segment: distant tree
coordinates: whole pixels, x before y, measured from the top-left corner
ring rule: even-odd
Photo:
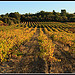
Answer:
[[[0,20],[4,22],[5,23],[9,24],[9,25],[23,22],[36,22],[34,21],[45,22],[55,21],[64,22],[70,22],[68,21],[73,22],[75,22],[75,13],[71,14],[67,13],[65,9],[60,11],[62,12],[61,13],[57,12],[56,13],[54,9],[53,12],[47,12],[43,11],[43,10],[35,14],[28,13],[24,14],[19,14],[18,12],[10,13],[8,14],[7,12],[4,16],[4,14],[0,15]]]
[[[69,21],[70,21],[70,17],[71,18],[75,15],[71,14],[68,14],[67,12],[67,15],[66,15]]]
[[[25,16],[26,17],[29,15],[26,13]]]
[[[7,13],[4,15],[7,17],[10,15]]]
[[[2,19],[1,15],[0,17],[0,21]]]
[[[59,20],[59,17],[56,13],[54,20],[57,21]]]
[[[9,17],[16,18],[18,20],[19,20],[20,23],[20,19],[21,15],[17,12],[13,13],[11,13],[10,12]]]
[[[25,22],[25,16],[23,15],[21,15],[21,19],[20,17],[21,22]]]
[[[65,10],[61,10],[61,16],[66,16],[66,10],[64,9]]]
[[[1,17],[5,16],[3,15],[2,13]]]
[[[66,16],[62,16],[63,20],[61,21],[67,22],[67,20],[68,20]]]
[[[72,22],[75,22],[75,16],[71,17],[70,18],[69,20]]]
[[[56,13],[54,9],[53,11],[53,15],[56,15]]]

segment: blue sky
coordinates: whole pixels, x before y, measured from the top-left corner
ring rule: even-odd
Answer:
[[[52,12],[54,10],[57,12],[61,12],[61,9],[66,9],[66,11],[70,13],[74,13],[75,11],[75,1],[0,1],[0,15],[3,14],[14,12],[19,12],[21,14],[29,13],[33,13],[33,14],[38,12],[42,10],[45,11]]]

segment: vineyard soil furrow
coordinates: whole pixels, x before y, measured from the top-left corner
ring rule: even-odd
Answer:
[[[61,62],[51,62],[50,74],[51,73],[64,73],[62,72],[66,73],[64,72],[71,73],[74,71],[73,67],[75,63],[75,59],[74,59],[72,55],[71,57],[71,54],[64,50],[64,47],[68,48],[66,47],[68,46],[63,46],[65,45],[59,42],[57,42],[53,40],[52,41],[55,45],[54,56],[59,59],[61,59]],[[44,29],[43,29],[42,29],[45,35],[50,39],[53,39],[51,38],[50,37],[47,33],[46,34]],[[69,51],[69,48],[68,49]],[[66,48],[66,50],[67,50],[67,49]],[[64,66],[65,66],[65,67],[64,68]]]
[[[15,70],[12,72],[21,73],[45,73],[46,68],[45,63],[45,61],[41,58],[40,58],[38,54],[40,50],[39,49],[38,39],[37,38],[39,33],[39,29],[38,28],[36,32],[28,43],[27,41],[24,46],[27,47],[28,49],[27,53],[25,53],[21,59],[20,60],[20,61],[16,66]],[[27,45],[28,46],[26,46],[26,45]],[[27,50],[27,49],[26,48],[26,50]]]

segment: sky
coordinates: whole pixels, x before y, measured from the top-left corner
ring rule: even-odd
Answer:
[[[43,11],[52,12],[54,10],[57,12],[61,12],[61,9],[67,9],[65,10],[69,13],[74,13],[75,11],[75,1],[0,1],[0,15],[3,14],[14,12],[19,12],[21,14],[30,13],[34,14],[43,10]]]

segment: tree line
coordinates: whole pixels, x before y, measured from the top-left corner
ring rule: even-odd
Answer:
[[[7,13],[3,15],[4,14],[0,15],[0,20],[3,21],[3,22],[9,24],[7,25],[15,24],[23,22],[75,22],[75,13],[71,14],[67,12],[66,12],[65,8],[64,10],[61,10],[61,13],[57,12],[56,13],[54,9],[52,12],[50,12],[40,11],[40,12],[33,14],[29,13],[21,14],[19,12],[9,13],[10,14]]]

